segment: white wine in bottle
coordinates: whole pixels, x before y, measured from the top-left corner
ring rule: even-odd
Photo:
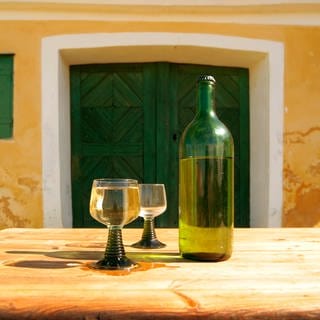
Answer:
[[[228,259],[232,253],[234,209],[234,148],[231,134],[224,124],[217,117],[214,110],[215,82],[213,76],[200,76],[198,84],[197,111],[195,117],[185,130],[180,140],[179,155],[179,246],[182,257],[196,260],[209,261],[218,261]]]

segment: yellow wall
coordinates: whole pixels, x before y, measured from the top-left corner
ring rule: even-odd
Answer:
[[[14,98],[14,138],[9,140],[0,140],[0,228],[9,227],[41,227],[43,222],[42,203],[41,138],[41,70],[40,59],[42,38],[51,35],[82,33],[147,31],[207,33],[273,40],[283,42],[285,50],[285,78],[284,151],[284,181],[283,226],[320,226],[320,26],[250,25],[231,23],[169,22],[113,21],[23,21],[18,21],[0,21],[0,53],[15,53]]]

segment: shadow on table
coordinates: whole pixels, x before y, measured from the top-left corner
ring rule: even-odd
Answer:
[[[19,261],[7,261],[3,264],[6,266],[15,267],[25,268],[42,269],[60,269],[77,267],[82,265],[82,263],[78,261],[55,261],[47,260],[49,261],[41,260],[23,260]]]
[[[3,265],[14,267],[29,268],[52,269],[57,269],[78,267],[86,263],[78,260],[89,260],[96,261],[102,258],[104,254],[104,251],[56,251],[48,252],[44,251],[10,250],[5,253],[16,255],[21,255],[25,254],[30,255],[40,255],[52,258],[64,259],[59,261],[49,260],[13,260],[5,261]],[[190,262],[190,260],[183,259],[178,253],[154,252],[139,251],[137,252],[126,252],[127,256],[137,262],[156,263],[173,263]]]

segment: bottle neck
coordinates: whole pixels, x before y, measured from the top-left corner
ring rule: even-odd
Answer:
[[[202,81],[198,83],[197,112],[200,116],[204,115],[208,115],[215,116],[215,86],[210,82],[206,81]]]

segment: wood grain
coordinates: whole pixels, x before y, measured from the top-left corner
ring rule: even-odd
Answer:
[[[141,229],[123,229],[123,236],[127,255],[141,264],[140,268],[130,273],[120,274],[97,271],[88,268],[89,263],[98,259],[103,255],[106,242],[107,231],[103,229],[7,229],[0,232],[0,319],[254,319],[320,319],[320,229],[298,228],[300,229],[236,229],[234,239],[234,252],[230,260],[217,263],[195,262],[181,258],[178,251],[178,229],[158,229],[157,234],[159,239],[167,244],[166,248],[148,251],[131,248],[129,245],[141,237]]]

